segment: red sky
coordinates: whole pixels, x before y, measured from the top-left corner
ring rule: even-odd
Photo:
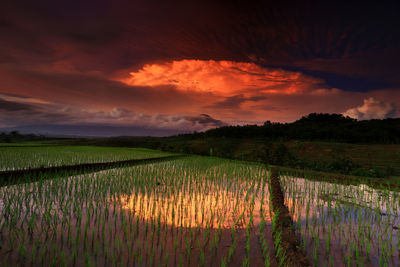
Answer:
[[[123,1],[119,2],[97,1],[95,6],[90,2],[51,1],[38,3],[29,2],[17,4],[9,1],[0,12],[0,112],[0,128],[39,132],[51,129],[56,124],[61,133],[64,126],[75,126],[74,133],[84,135],[89,126],[113,128],[103,135],[136,134],[162,135],[188,131],[197,131],[228,124],[262,123],[267,120],[289,122],[313,112],[341,113],[360,119],[399,117],[400,81],[397,74],[399,55],[399,30],[397,17],[390,6],[346,6],[332,5],[328,14],[325,6],[312,1],[300,6],[281,4],[268,5],[260,3],[249,4],[227,3],[216,1],[187,2],[173,1],[167,5],[157,1]]]

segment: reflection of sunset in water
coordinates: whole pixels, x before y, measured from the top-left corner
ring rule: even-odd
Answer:
[[[48,266],[56,256],[68,258],[68,266],[73,265],[75,256],[76,266],[84,266],[86,260],[97,266],[115,265],[124,266],[191,266],[203,256],[203,265],[224,261],[239,263],[251,261],[252,266],[262,266],[261,244],[268,244],[270,249],[264,251],[271,261],[274,254],[269,209],[269,194],[266,169],[263,165],[232,161],[209,157],[192,157],[165,162],[139,165],[134,167],[113,169],[61,179],[46,180],[33,183],[12,186],[0,189],[0,237],[8,242],[0,242],[4,251],[12,251],[6,257],[7,265],[18,266],[19,250],[13,248],[12,243],[19,242],[29,251],[34,251],[36,244],[44,251],[40,244],[52,244],[50,248],[43,253],[44,262],[28,255],[26,262]],[[62,256],[55,250],[55,246],[63,248]],[[241,253],[250,246],[251,250],[245,254]],[[87,255],[81,255],[79,251],[84,251]],[[22,227],[15,228],[16,223]]]
[[[131,210],[137,216],[143,220],[154,221],[158,223],[172,227],[199,228],[232,228],[234,224],[236,228],[245,228],[249,221],[250,216],[252,216],[252,225],[256,226],[260,224],[260,214],[261,202],[264,213],[264,219],[270,222],[269,209],[269,195],[267,184],[262,185],[260,179],[260,184],[256,183],[235,181],[221,184],[219,180],[211,181],[205,180],[195,184],[192,183],[190,188],[183,186],[180,191],[164,185],[160,185],[158,190],[152,192],[140,193],[134,193],[130,195],[124,195],[119,198],[122,208]],[[254,173],[265,177],[267,174],[265,170]]]

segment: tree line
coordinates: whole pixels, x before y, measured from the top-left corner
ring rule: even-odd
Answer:
[[[28,134],[22,134],[17,131],[12,131],[8,133],[4,132],[0,133],[0,143],[13,143],[20,142],[35,141],[44,140],[48,139],[48,138],[42,135]]]
[[[318,141],[322,141],[352,143],[382,143],[387,144],[400,143],[400,118],[376,119],[359,121],[350,117],[346,117],[341,114],[312,113],[292,123],[283,123],[266,121],[263,125],[225,126],[209,130],[205,132],[179,135],[179,136],[191,139],[206,138],[263,138],[282,141],[289,140]]]

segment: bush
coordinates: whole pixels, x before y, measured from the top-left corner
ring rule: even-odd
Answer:
[[[396,171],[395,170],[392,166],[388,166],[385,171],[385,175],[387,176],[391,176],[395,175]]]
[[[274,165],[285,165],[285,163],[288,163],[289,156],[289,152],[287,148],[283,143],[280,143],[274,148],[272,156],[272,161]]]
[[[329,164],[329,169],[336,172],[341,172],[346,174],[350,174],[350,172],[356,168],[360,167],[359,166],[349,159],[340,157],[336,158],[334,158]]]
[[[385,176],[383,172],[378,169],[374,168],[368,169],[361,168],[357,168],[353,170],[352,170],[350,174],[356,176],[360,176],[376,178],[381,178]]]
[[[295,155],[289,151],[285,145],[286,144],[280,143],[273,145],[272,143],[268,142],[265,145],[265,160],[267,164],[277,165],[282,166],[289,166],[293,167],[299,165],[299,161]]]

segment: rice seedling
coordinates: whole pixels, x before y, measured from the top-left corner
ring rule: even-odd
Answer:
[[[9,185],[0,188],[0,243],[2,251],[12,250],[1,261],[13,265],[32,265],[36,264],[70,266],[139,265],[171,265],[186,266],[192,263],[207,265],[213,262],[219,262],[223,266],[232,263],[242,264],[246,266],[262,264],[268,267],[274,255],[265,242],[272,243],[270,231],[265,226],[270,224],[268,200],[270,196],[265,179],[268,170],[262,165],[206,157],[189,157],[167,162],[162,162],[108,170],[76,176],[47,180],[41,179],[33,183]],[[234,253],[240,248],[246,254]],[[254,256],[262,250],[262,258]],[[262,241],[260,237],[260,227],[262,231]]]
[[[48,146],[26,147],[4,147],[0,146],[0,171],[7,171],[32,168],[49,167],[69,165],[74,165],[86,163],[100,163],[136,159],[166,156],[171,155],[171,153],[162,152],[154,150],[142,148],[116,148],[88,146]]]
[[[396,229],[400,222],[398,215],[400,192],[391,191],[386,188],[374,189],[362,184],[357,186],[353,185],[336,184],[325,182],[292,177],[288,175],[281,175],[281,181],[283,185],[285,194],[285,202],[291,212],[292,217],[307,254],[315,266],[326,265],[345,265],[350,266],[354,265],[361,266],[367,262],[373,265],[390,265],[397,266],[399,262],[399,253],[398,249],[399,235]]]

